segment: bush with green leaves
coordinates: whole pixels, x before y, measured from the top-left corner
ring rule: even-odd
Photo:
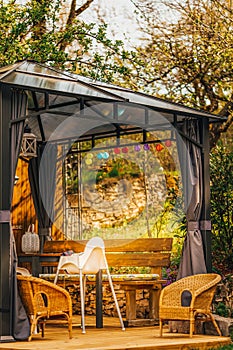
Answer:
[[[211,192],[211,210],[212,232],[212,257],[213,265],[224,274],[233,270],[233,258],[232,260],[233,252],[233,147],[224,145],[222,141],[212,150],[210,161]]]

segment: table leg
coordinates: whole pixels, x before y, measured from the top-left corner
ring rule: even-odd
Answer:
[[[103,321],[102,304],[102,272],[100,269],[99,271],[96,275],[96,328],[103,328]]]

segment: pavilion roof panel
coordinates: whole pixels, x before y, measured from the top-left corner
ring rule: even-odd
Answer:
[[[86,101],[93,100],[104,102],[129,102],[139,107],[145,106],[159,112],[166,113],[169,121],[175,114],[180,119],[192,117],[195,118],[207,117],[210,122],[227,120],[226,118],[211,114],[207,112],[188,107],[149,95],[104,82],[99,82],[73,73],[61,71],[46,65],[30,61],[23,61],[10,66],[0,68],[0,83],[5,83],[12,86],[21,87],[25,89],[37,91],[45,91],[51,94],[58,94],[68,96],[72,96],[76,98],[82,98]]]

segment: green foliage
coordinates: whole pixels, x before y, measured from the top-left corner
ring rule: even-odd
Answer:
[[[232,217],[233,209],[233,149],[225,147],[221,141],[212,152],[210,161],[211,183],[211,205],[212,235],[213,264],[219,268],[222,272],[227,271],[232,271],[233,267],[233,262],[232,258],[233,254],[233,215]]]
[[[230,345],[224,345],[217,348],[216,347],[214,348],[208,349],[211,350],[232,350],[233,348],[233,344],[228,344]]]
[[[216,313],[221,316],[226,317],[233,317],[233,302],[232,298],[233,292],[233,276],[230,272],[230,274],[226,274],[225,276],[222,276],[222,281],[218,285],[215,294],[215,296],[213,304],[215,312]],[[221,271],[214,269],[212,270],[217,273],[221,274]]]
[[[230,311],[228,307],[222,302],[218,303],[218,304],[215,310],[217,314],[223,317],[229,317],[229,311]]]
[[[62,69],[66,69],[98,79],[113,81],[116,74],[122,80],[128,75],[130,75],[129,69],[126,63],[132,59],[133,55],[130,51],[126,51],[121,40],[111,41],[106,34],[106,24],[98,26],[94,24],[88,24],[78,19],[75,12],[66,2],[55,0],[51,1],[47,0],[38,1],[30,0],[21,5],[14,1],[10,1],[6,3],[1,2],[0,9],[0,66],[8,65],[23,60],[27,59],[49,64]]]

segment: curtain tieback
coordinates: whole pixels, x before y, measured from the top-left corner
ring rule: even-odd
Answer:
[[[209,220],[203,220],[201,221],[200,222],[200,229],[203,230],[211,230],[211,221]]]
[[[187,227],[188,227],[188,231],[201,230],[211,230],[211,221],[209,220],[201,220],[200,222],[198,221],[189,221]]]
[[[188,225],[188,231],[200,230],[199,229],[199,221],[189,221],[187,227]]]
[[[0,213],[0,223],[5,223],[10,222],[10,211],[8,210],[1,210]]]

